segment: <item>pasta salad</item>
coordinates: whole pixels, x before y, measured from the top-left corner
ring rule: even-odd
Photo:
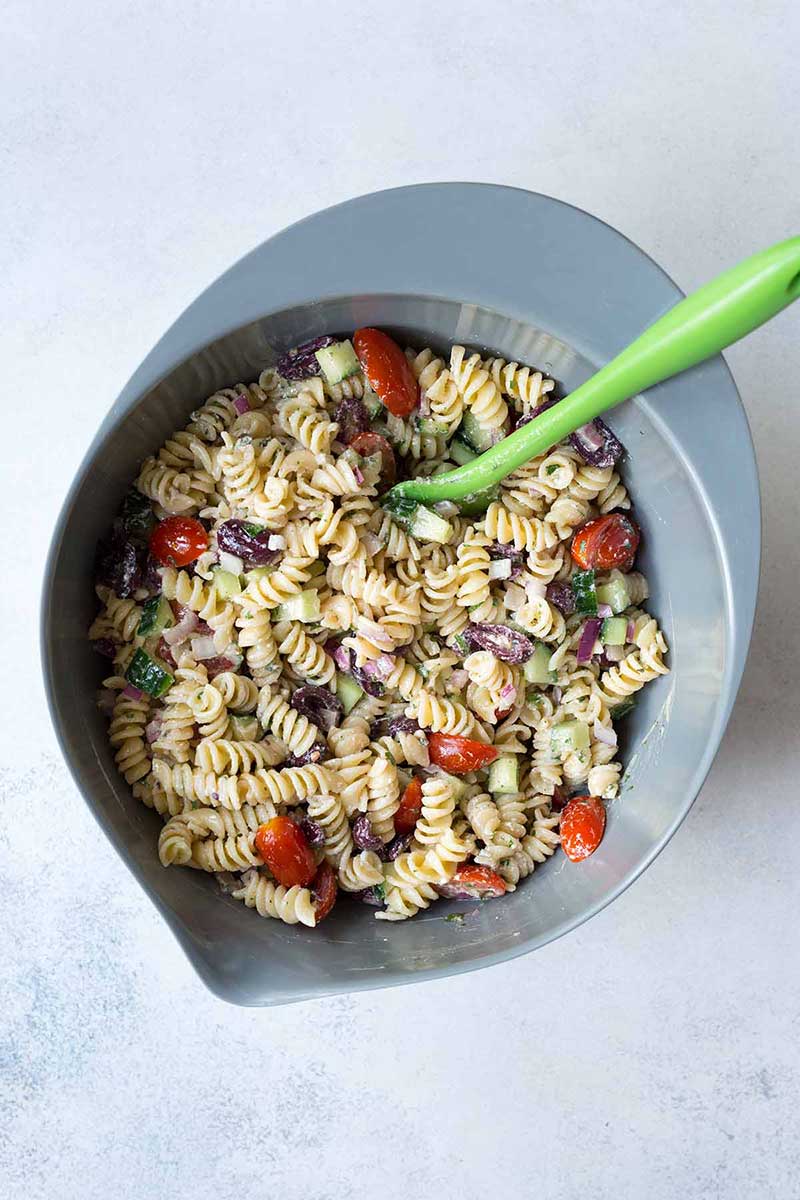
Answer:
[[[162,863],[214,873],[226,892],[263,916],[314,927],[343,893],[374,908],[377,920],[402,921],[442,897],[487,899],[509,893],[561,846],[576,863],[593,852],[604,834],[605,804],[619,793],[616,724],[645,684],[667,672],[665,637],[646,609],[648,582],[634,567],[640,534],[617,466],[624,447],[599,419],[523,466],[485,494],[427,507],[385,496],[395,479],[437,474],[469,460],[556,400],[553,380],[530,367],[453,346],[447,360],[430,349],[404,351],[381,330],[362,328],[348,340],[325,336],[286,352],[255,381],[215,392],[144,464],[98,552],[95,587],[101,606],[88,638],[114,665],[100,693],[118,769],[139,799],[164,819],[157,848]]]

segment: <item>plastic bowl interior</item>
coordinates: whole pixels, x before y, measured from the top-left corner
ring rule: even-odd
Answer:
[[[670,641],[672,675],[648,687],[623,726],[623,756],[628,765],[621,797],[609,805],[608,832],[595,856],[578,866],[557,855],[505,900],[474,906],[462,927],[442,919],[454,907],[443,902],[408,923],[375,922],[372,910],[342,902],[316,931],[265,920],[218,893],[213,879],[188,870],[161,868],[156,849],[158,818],[135,801],[116,771],[93,695],[103,670],[84,638],[94,610],[91,575],[94,546],[143,458],[185,422],[191,409],[219,387],[251,379],[284,348],[322,332],[375,324],[394,332],[402,343],[446,349],[455,340],[540,366],[571,390],[681,296],[657,266],[622,236],[583,212],[543,196],[485,185],[423,185],[367,196],[309,218],[266,243],[223,276],[176,322],[136,373],[108,415],[79,472],[57,526],[46,575],[43,610],[43,657],[54,722],[75,779],[105,832],[161,911],[207,985],[233,1003],[267,1005],[328,993],[395,984],[482,966],[538,947],[587,919],[622,891],[662,848],[688,810],[714,757],[738,687],[752,625],[759,565],[759,503],[755,463],[744,413],[726,367],[720,358],[617,409],[610,422],[630,451],[623,468],[644,533],[642,563],[651,583],[651,605]]]

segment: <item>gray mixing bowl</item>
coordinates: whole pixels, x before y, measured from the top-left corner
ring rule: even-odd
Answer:
[[[630,451],[626,472],[644,534],[643,568],[652,582],[652,606],[670,641],[672,674],[648,688],[623,730],[628,769],[621,797],[609,805],[608,832],[594,857],[576,866],[559,854],[508,898],[483,905],[462,924],[442,920],[451,907],[442,903],[410,922],[387,927],[369,909],[343,904],[316,931],[264,919],[218,893],[212,877],[160,865],[156,850],[158,817],[135,802],[115,766],[93,695],[103,669],[84,638],[95,608],[91,582],[94,546],[143,458],[184,422],[200,400],[223,385],[251,379],[284,348],[326,331],[376,324],[415,345],[464,342],[544,367],[571,390],[682,296],[680,291],[646,255],[613,229],[583,212],[545,196],[488,185],[435,184],[383,192],[354,200],[300,222],[259,247],[211,286],[174,324],[140,366],[108,414],[85,458],[58,520],[46,572],[43,608],[43,660],[52,715],[68,764],[99,824],[166,919],[200,976],[215,993],[236,1004],[269,1005],[332,993],[410,982],[485,966],[536,948],[582,923],[622,892],[656,856],[684,818],[710,766],[731,711],[746,657],[757,593],[760,532],[758,480],[746,418],[728,369],[720,357],[617,409],[611,421]]]

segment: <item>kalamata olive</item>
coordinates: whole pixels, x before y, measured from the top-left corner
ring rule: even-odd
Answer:
[[[561,401],[561,397],[552,397],[552,396],[536,408],[535,411],[522,415],[518,418],[515,425],[515,429],[519,428],[528,423]]]
[[[300,755],[290,754],[285,761],[284,766],[297,767],[322,762],[331,757],[330,751],[328,750],[327,746],[321,743],[314,743],[311,747]]]
[[[146,541],[156,521],[152,508],[151,501],[136,489],[132,488],[124,497],[120,511],[120,520],[126,535],[138,540]]]
[[[300,827],[304,834],[309,844],[313,848],[319,848],[323,846],[325,841],[325,836],[323,828],[320,823],[306,816],[299,822]]]
[[[333,420],[339,424],[339,440],[348,444],[360,433],[368,431],[370,424],[369,415],[361,399],[353,398],[345,398],[340,402],[335,411]]]
[[[546,598],[549,603],[558,609],[565,616],[571,615],[575,610],[576,602],[574,593],[570,584],[562,582],[554,582],[547,585]]]
[[[153,556],[148,554],[145,562],[141,580],[141,586],[147,589],[150,593],[154,594],[160,592],[161,588],[161,583],[160,566]]]
[[[559,785],[555,787],[552,797],[550,800],[552,810],[557,813],[561,812],[569,800],[570,796],[569,789]]]
[[[534,644],[528,637],[502,625],[471,623],[465,630],[463,635],[472,651],[478,649],[489,651],[497,658],[508,663],[519,664],[528,660],[534,652]]]
[[[231,519],[222,523],[217,531],[217,545],[219,550],[235,555],[243,560],[246,566],[264,566],[276,561],[281,556],[281,551],[269,549],[268,543],[271,535],[269,531],[258,526],[236,519]]]
[[[501,544],[496,542],[487,547],[491,559],[495,560],[502,559],[509,559],[513,562],[522,564],[524,557],[523,551],[518,550],[511,544]]]
[[[329,692],[326,688],[314,685],[304,685],[294,691],[290,702],[292,707],[324,732],[328,732],[341,721],[343,714],[343,707],[341,701]]]
[[[393,736],[399,733],[419,734],[420,727],[417,721],[400,713],[393,715],[384,715],[373,721],[370,727],[370,736],[373,741],[384,736]]]
[[[92,647],[97,653],[106,658],[113,659],[117,648],[114,642],[108,638],[99,638],[92,641]]]
[[[381,838],[376,835],[373,830],[367,814],[362,813],[354,818],[352,825],[352,834],[354,843],[359,850],[375,851],[380,853],[385,849]]]
[[[214,679],[217,675],[237,669],[240,664],[241,659],[237,660],[224,654],[203,660],[203,664],[208,674],[209,679]]]
[[[408,833],[396,835],[383,849],[383,856],[385,861],[394,861],[400,854],[405,852],[409,847],[413,838],[413,831]]]
[[[97,583],[109,587],[121,598],[129,598],[138,587],[141,579],[142,567],[145,551],[143,545],[126,536],[121,526],[115,526],[110,535],[98,543],[95,565],[95,579]]]
[[[599,468],[612,467],[625,452],[625,448],[602,419],[596,418],[569,435],[569,442],[588,464]]]
[[[373,676],[366,674],[363,668],[351,665],[349,672],[363,690],[366,693],[374,697],[379,697],[383,696],[385,689],[383,683]]]
[[[287,351],[279,357],[276,367],[280,375],[287,379],[295,380],[320,374],[320,367],[315,355],[316,350],[335,344],[336,340],[332,335],[322,335]]]
[[[380,908],[384,907],[385,898],[382,885],[377,886],[364,889],[360,891],[351,893],[352,899],[371,906]]]

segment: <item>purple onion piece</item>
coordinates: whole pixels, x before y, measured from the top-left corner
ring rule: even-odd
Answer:
[[[335,344],[337,339],[330,335],[322,335],[287,351],[277,359],[276,368],[285,379],[296,380],[320,374],[320,367],[315,355],[316,350]]]
[[[385,689],[383,683],[379,680],[366,674],[363,668],[352,665],[349,670],[349,672],[359,685],[363,691],[370,695],[378,698],[383,696]]]
[[[355,818],[352,824],[352,834],[354,843],[359,850],[372,851],[382,854],[384,847],[382,839],[375,834],[367,815],[362,813]]]
[[[306,751],[300,755],[290,754],[285,761],[284,765],[288,767],[296,767],[303,766],[324,761],[331,756],[327,747],[323,744],[319,743],[315,743]]]
[[[625,448],[602,419],[597,418],[569,435],[569,442],[588,464],[600,468],[613,466],[625,452]]]
[[[563,397],[551,397],[540,405],[531,413],[519,416],[515,424],[515,429],[519,428],[528,423],[558,403]]]
[[[463,635],[471,650],[479,649],[489,651],[496,657],[507,663],[520,664],[528,660],[534,652],[534,643],[527,637],[502,625],[472,623],[466,627]]]
[[[556,786],[551,799],[551,807],[554,812],[561,812],[568,802],[570,797],[568,789],[562,786]]]
[[[350,893],[351,897],[355,900],[374,907],[383,908],[385,903],[383,895],[374,886],[361,891]]]
[[[313,848],[323,847],[325,840],[324,828],[316,821],[306,816],[300,821],[299,826],[306,838],[309,844]]]
[[[92,641],[91,645],[94,651],[106,658],[113,659],[117,648],[114,642],[108,638],[100,638]]]
[[[572,587],[568,583],[558,582],[547,584],[546,593],[546,600],[555,607],[565,616],[571,615],[575,611],[576,601]]]
[[[95,564],[95,583],[110,587],[119,598],[129,598],[140,584],[145,550],[143,545],[127,537],[120,528],[115,528],[108,537],[98,543]]]
[[[313,685],[304,685],[294,691],[290,702],[292,708],[304,716],[321,730],[326,733],[339,724],[343,715],[343,707],[341,701],[325,688]]]
[[[578,663],[586,663],[591,661],[595,643],[599,635],[602,622],[599,618],[587,618],[585,622],[580,637],[576,657]]]
[[[369,415],[361,399],[351,398],[345,398],[340,402],[335,411],[333,420],[339,424],[339,440],[349,445],[359,433],[369,430],[370,424]]]
[[[394,861],[397,857],[408,849],[413,839],[413,832],[402,834],[397,834],[383,849],[383,853],[384,861]]]
[[[495,542],[487,548],[491,559],[495,560],[502,559],[509,559],[515,562],[522,563],[524,559],[524,553],[518,550],[511,544],[506,545]]]
[[[217,545],[219,550],[240,557],[248,567],[269,565],[280,557],[281,551],[269,549],[268,542],[271,535],[269,530],[254,532],[254,526],[237,519],[233,519],[223,522],[217,532]]]

